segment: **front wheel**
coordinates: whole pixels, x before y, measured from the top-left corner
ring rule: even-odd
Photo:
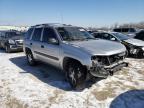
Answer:
[[[66,75],[67,77],[67,79],[72,87],[72,88],[76,88],[80,86],[85,82],[86,78],[86,69],[84,68],[85,67],[80,64],[81,63],[74,62],[70,62],[72,63],[69,63]]]
[[[6,53],[10,53],[11,51],[10,46],[8,45],[6,45],[5,49]]]

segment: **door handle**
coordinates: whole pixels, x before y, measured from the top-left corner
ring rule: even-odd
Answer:
[[[29,44],[32,45],[32,43]]]
[[[41,45],[41,48],[44,48],[44,45]]]

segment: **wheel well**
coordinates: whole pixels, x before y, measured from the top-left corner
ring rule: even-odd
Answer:
[[[5,41],[4,46],[7,46],[8,44],[8,42],[6,42]]]
[[[25,49],[25,53],[31,52],[31,49],[26,47]]]
[[[75,59],[69,57],[65,57],[63,60],[63,68],[66,72],[68,66],[70,62],[75,62],[80,64],[87,70],[86,66],[82,65],[81,62]]]

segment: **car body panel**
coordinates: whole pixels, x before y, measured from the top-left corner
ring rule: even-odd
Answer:
[[[136,39],[130,38],[132,39],[124,40],[124,41],[128,43],[132,44],[136,46],[144,46],[144,41],[143,41]]]
[[[124,52],[126,49],[123,45],[116,42],[109,41],[100,39],[95,39],[97,40],[93,40],[78,42],[72,42],[72,45],[77,46],[81,49],[85,50],[87,52],[91,53],[93,55],[108,55],[106,56],[116,54],[120,52]]]

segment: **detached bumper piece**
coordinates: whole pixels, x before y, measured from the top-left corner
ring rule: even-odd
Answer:
[[[117,71],[122,69],[123,67],[127,67],[128,65],[128,63],[124,62],[122,63],[117,65],[111,68],[108,68],[105,70],[109,71],[110,75],[114,75],[112,74]]]
[[[119,70],[124,67],[127,67],[128,65],[128,63],[124,62],[120,62],[122,63],[116,63],[111,66],[104,66],[98,65],[94,67],[91,67],[90,72],[90,74],[96,77],[101,77],[106,78],[110,75],[113,75],[113,73]]]

